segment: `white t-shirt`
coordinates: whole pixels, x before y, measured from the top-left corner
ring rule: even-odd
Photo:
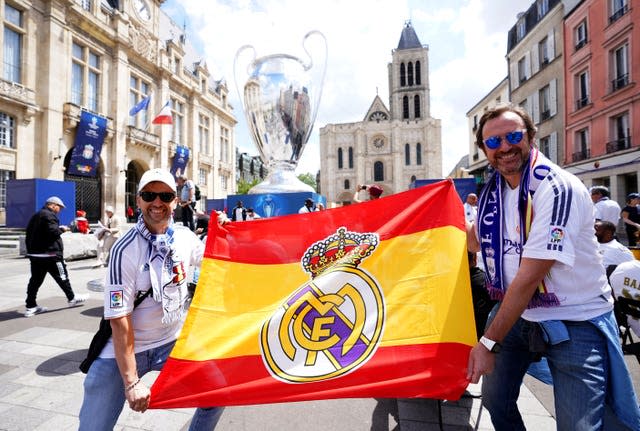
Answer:
[[[618,203],[608,198],[605,199],[602,199],[595,203],[595,218],[599,220],[603,220],[612,222],[616,227],[620,218],[621,209]]]
[[[134,351],[137,353],[158,347],[176,339],[183,325],[183,320],[166,324],[162,323],[163,313],[161,302],[154,301],[151,292],[134,311],[134,302],[138,292],[145,293],[151,286],[148,260],[149,242],[133,228],[116,242],[111,251],[111,259],[105,283],[104,300],[104,315],[106,319],[125,316],[132,313],[132,318],[135,342]],[[188,272],[183,287],[186,291],[186,281],[192,279],[193,268],[200,265],[204,250],[204,245],[193,232],[187,228],[174,224],[174,243],[175,253],[181,257]],[[112,340],[110,339],[99,357],[110,358],[115,357]]]
[[[309,209],[306,205],[299,209],[298,213],[301,214],[307,213],[314,212],[314,210],[313,208]]]
[[[621,296],[640,300],[640,261],[636,260],[620,263],[610,276],[610,282],[616,297],[617,298]],[[634,318],[629,316],[628,321],[629,325],[635,334],[640,337],[640,320]]]
[[[634,260],[635,258],[632,252],[628,248],[614,239],[607,243],[599,243],[598,251],[601,256],[603,261],[602,264],[606,268],[610,265],[618,265],[624,262]]]
[[[550,163],[552,171],[538,187],[533,197],[533,219],[528,240],[523,247],[519,247],[516,204],[517,200],[517,190],[509,190],[508,185],[503,188],[503,224],[504,230],[503,253],[508,253],[503,261],[503,277],[507,286],[514,278],[519,266],[517,251],[522,248],[522,257],[556,261],[543,281],[547,291],[554,293],[560,302],[559,306],[529,308],[523,312],[522,317],[528,321],[567,320],[584,321],[610,311],[613,305],[610,288],[597,250],[598,246],[594,229],[594,206],[589,192],[581,181],[573,175]],[[510,245],[507,240],[516,243]]]

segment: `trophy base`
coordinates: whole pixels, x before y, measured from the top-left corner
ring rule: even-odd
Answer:
[[[315,193],[315,190],[310,186],[304,183],[297,178],[293,170],[278,170],[280,171],[270,172],[266,179],[249,190],[248,194],[282,193],[310,192]]]

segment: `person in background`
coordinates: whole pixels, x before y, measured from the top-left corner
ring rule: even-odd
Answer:
[[[121,219],[114,214],[114,208],[109,205],[105,207],[105,218],[101,229],[96,234],[98,240],[97,255],[97,262],[94,267],[106,266],[107,264],[110,251],[113,245],[120,236]]]
[[[320,201],[317,205],[317,211],[321,211],[325,210],[325,205],[321,202]]]
[[[61,235],[70,229],[59,224],[58,214],[65,206],[62,200],[56,196],[51,196],[45,202],[44,206],[30,218],[26,230],[26,240],[27,256],[30,260],[31,276],[27,288],[26,308],[24,316],[29,317],[48,310],[44,307],[38,306],[36,300],[37,295],[47,273],[51,275],[64,293],[67,299],[69,307],[83,304],[88,299],[88,295],[75,295],[70,283],[69,275],[64,257],[64,247]]]
[[[359,191],[365,190],[368,192],[369,200],[374,200],[379,198],[383,192],[383,188],[375,184],[372,185],[357,185],[356,190],[353,197],[353,202],[358,203],[363,202],[359,197]]]
[[[596,221],[601,220],[609,221],[617,227],[620,217],[621,209],[617,202],[610,199],[610,193],[608,188],[604,186],[594,186],[590,188],[591,199],[595,206],[596,210],[595,217]]]
[[[136,225],[118,240],[112,250],[104,292],[104,318],[111,322],[112,336],[97,359],[92,363],[84,381],[84,397],[79,416],[79,431],[112,430],[116,424],[126,401],[131,409],[137,412],[146,412],[150,402],[150,389],[139,379],[150,371],[161,371],[183,325],[188,301],[188,280],[193,268],[201,263],[204,245],[193,232],[175,225],[172,216],[177,204],[176,183],[172,174],[165,169],[153,169],[142,174],[136,200],[142,214]],[[224,409],[213,407],[196,409],[189,430],[213,430]],[[147,295],[138,306],[134,307],[136,296]]]
[[[598,253],[594,227],[594,207],[587,189],[577,177],[548,160],[536,147],[534,122],[522,107],[512,104],[501,104],[484,112],[478,124],[475,141],[495,171],[484,186],[479,199],[477,225],[467,223],[468,250],[472,252],[482,250],[488,290],[492,298],[500,301],[483,335],[470,352],[467,373],[469,381],[476,384],[482,375],[482,402],[489,412],[495,430],[525,430],[517,402],[524,375],[533,361],[545,356],[552,375],[557,429],[562,430],[585,430],[608,429],[608,421],[621,421],[631,429],[640,430],[640,409],[621,349],[610,287]],[[605,414],[605,409],[613,409],[612,418]]]
[[[210,218],[208,214],[197,210],[196,215],[197,222],[196,220],[195,232],[197,236],[198,235],[201,240],[207,235]]]
[[[245,221],[247,217],[246,216],[246,210],[243,206],[243,203],[240,199],[236,204],[232,211],[232,215],[231,220],[234,221]]]
[[[72,224],[71,231],[76,233],[89,234],[89,223],[86,217],[86,212],[82,210],[76,210],[76,216]]]
[[[615,239],[616,226],[612,223],[607,221],[597,221],[594,226],[595,230],[595,235],[599,244],[598,245],[598,251],[602,258],[605,269],[609,268],[611,265],[616,266],[623,262],[633,260],[635,259],[631,251],[625,246]]]
[[[464,209],[466,221],[470,223],[475,223],[476,218],[477,214],[477,203],[478,199],[476,193],[469,193],[466,198],[466,202],[464,204]]]
[[[253,208],[247,208],[246,213],[246,221],[259,219],[262,217],[260,215],[253,210]]]
[[[310,198],[306,198],[304,204],[299,210],[298,213],[301,214],[308,213],[316,211],[315,205],[314,201]]]
[[[188,227],[191,231],[195,230],[194,216],[195,198],[195,185],[192,181],[188,179],[186,175],[183,174],[177,177],[177,184],[181,189],[180,193],[181,219],[184,226]]]
[[[621,263],[613,271],[609,278],[612,289],[616,298],[624,297],[636,300],[640,300],[640,261],[634,260]],[[636,336],[640,337],[640,319],[631,316],[627,316],[627,321],[630,327]]]
[[[638,235],[640,231],[640,212],[637,205],[640,204],[640,195],[637,193],[631,193],[627,196],[626,205],[622,210],[620,216],[623,220],[628,240],[628,245],[632,247],[636,246],[638,239]]]

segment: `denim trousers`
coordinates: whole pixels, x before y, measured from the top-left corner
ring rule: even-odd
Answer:
[[[608,368],[606,337],[590,321],[578,322],[564,321],[569,334],[569,340],[553,345],[546,345],[544,355],[547,359],[553,380],[557,430],[603,430]],[[532,329],[532,324],[520,318],[504,339],[500,353],[496,354],[495,368],[493,372],[483,377],[482,390],[483,403],[490,413],[493,424],[497,431],[508,430],[513,431],[526,429],[516,403],[524,376],[531,362],[539,359],[539,354],[530,352],[529,333]]]
[[[97,358],[91,366],[84,381],[84,397],[79,417],[80,421],[79,431],[109,431],[113,430],[122,411],[126,400],[124,393],[124,387],[115,358]],[[164,365],[175,342],[175,340],[165,345],[136,354],[138,376],[141,377],[149,371],[159,371]],[[197,408],[191,422],[189,431],[208,431],[214,429],[223,411],[223,408],[213,407],[211,408]]]

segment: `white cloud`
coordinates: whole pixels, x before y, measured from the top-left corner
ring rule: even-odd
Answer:
[[[376,94],[376,89],[384,102],[388,104],[388,86],[387,65],[391,60],[391,51],[396,48],[405,20],[410,18],[421,42],[430,46],[431,115],[442,120],[443,174],[447,173],[468,150],[466,112],[508,73],[505,60],[507,32],[515,23],[516,13],[529,7],[532,0],[458,0],[445,2],[433,0],[329,0],[319,1],[311,0],[221,1],[181,0],[180,4],[187,12],[190,28],[202,41],[209,69],[215,78],[225,78],[229,85],[237,119],[236,144],[245,151],[257,153],[246,131],[244,116],[237,95],[233,74],[233,61],[238,48],[246,44],[254,45],[259,56],[280,52],[302,56],[302,38],[309,30],[318,29],[327,37],[329,55],[325,85],[314,130],[298,168],[298,172],[316,172],[319,166],[318,129],[326,124],[361,121]],[[178,6],[175,0],[166,3],[165,11]]]

